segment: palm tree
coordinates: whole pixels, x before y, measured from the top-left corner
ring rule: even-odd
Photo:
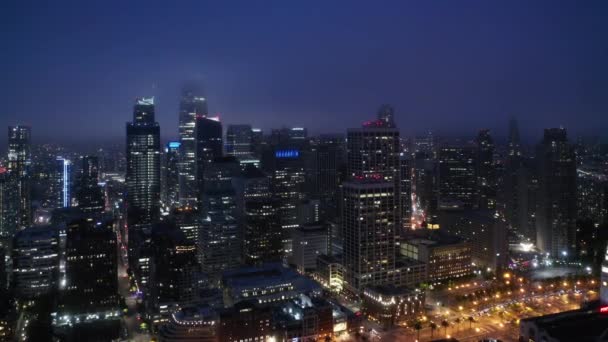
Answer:
[[[470,326],[469,328],[471,329],[472,324],[475,320],[473,316],[469,316],[468,318],[469,324],[470,322]]]
[[[423,326],[421,321],[417,320],[414,325],[414,328],[417,332],[417,341],[420,341],[420,330],[421,330]]]
[[[458,328],[461,322],[462,322],[460,317],[459,317],[455,319],[454,323],[455,323]]]
[[[430,322],[431,334],[431,339],[433,339],[434,332],[437,328],[438,326],[434,322]]]
[[[445,335],[447,336],[447,329],[449,326],[449,322],[447,320],[443,320],[441,323],[442,327],[444,327],[445,331]]]

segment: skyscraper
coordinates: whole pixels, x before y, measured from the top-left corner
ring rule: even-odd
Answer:
[[[8,142],[9,146],[8,157],[8,170],[12,177],[16,177],[17,181],[17,186],[16,190],[19,198],[18,215],[18,225],[21,229],[27,227],[31,222],[31,177],[30,173],[31,159],[31,128],[28,126],[9,126],[8,131]]]
[[[364,123],[362,128],[347,130],[347,174],[350,180],[343,184],[343,204],[342,213],[344,265],[346,272],[345,278],[346,286],[353,291],[361,291],[368,286],[386,284],[394,281],[395,270],[396,244],[402,225],[401,221],[400,190],[400,151],[399,132],[395,127],[391,127],[392,115],[383,115],[377,120]]]
[[[197,186],[197,192],[195,192],[198,196],[197,200],[199,207],[202,205],[202,196],[204,192],[204,175],[205,167],[217,158],[221,158],[223,149],[222,138],[222,126],[219,117],[208,117],[197,114],[195,124],[195,149],[196,165],[195,163]]]
[[[63,208],[71,206],[72,180],[72,165],[71,161],[63,157],[57,157],[53,177],[52,190],[54,198],[54,208]]]
[[[236,180],[237,188],[237,202],[238,212],[243,215],[240,219],[243,239],[243,260],[246,264],[253,265],[280,261],[283,255],[282,234],[281,223],[278,213],[280,202],[272,197],[270,178],[259,169],[253,166],[248,166],[240,177]]]
[[[237,160],[233,157],[216,158],[212,163],[206,164],[204,172],[204,189],[203,200],[200,210],[203,214],[203,218],[198,239],[198,246],[199,262],[205,272],[217,272],[238,266],[240,261],[241,251],[240,245],[242,241],[238,225],[236,193],[232,180],[240,174],[240,167]]]
[[[196,169],[196,146],[195,129],[197,116],[205,116],[208,114],[207,101],[203,94],[202,84],[194,82],[189,82],[183,86],[179,108],[179,135],[181,144],[180,163],[180,204],[193,206],[197,200],[198,187]]]
[[[74,324],[80,321],[99,319],[113,319],[119,322],[118,311],[120,311],[118,289],[117,239],[112,227],[113,220],[101,220],[81,219],[69,223],[67,227],[66,250],[66,285],[59,301],[59,316],[68,315]]]
[[[343,184],[344,207],[343,212],[343,261],[346,272],[345,279],[347,288],[355,292],[361,291],[368,286],[386,284],[393,280],[392,275],[395,269],[396,245],[397,236],[396,232],[398,213],[397,198],[395,194],[394,183],[380,179],[368,178],[356,178]]]
[[[477,146],[475,163],[476,161],[476,170],[478,193],[478,207],[481,209],[496,209],[496,176],[493,162],[494,146],[493,140],[489,131],[484,129],[479,132],[476,141]]]
[[[163,166],[162,199],[164,204],[170,208],[176,207],[180,205],[179,196],[180,192],[179,173],[179,166],[181,147],[181,143],[176,141],[171,141],[166,144],[164,151]]]
[[[379,109],[377,114],[377,118],[378,120],[383,122],[385,126],[386,127],[391,128],[395,128],[396,126],[394,120],[394,110],[392,106],[388,104],[383,104]]]
[[[0,238],[11,238],[17,230],[18,226],[18,216],[19,202],[18,193],[14,190],[18,188],[17,183],[18,180],[10,174],[6,168],[0,166]]]
[[[131,258],[135,258],[141,235],[145,230],[149,232],[151,225],[159,219],[160,213],[160,128],[154,117],[154,98],[140,98],[135,105],[133,122],[127,123],[127,170],[126,174],[127,192],[127,218],[129,233],[129,249]]]
[[[99,185],[99,167],[98,158],[95,156],[83,156],[82,161],[82,172],[79,183],[77,194],[78,205],[83,212],[94,213],[102,213],[105,207],[104,194],[101,187]]]
[[[562,128],[545,129],[544,137],[537,150],[538,174],[539,187],[537,198],[538,203],[536,216],[537,238],[537,247],[542,251],[556,257],[563,257],[574,251],[576,230],[576,216],[577,212],[576,205],[576,160],[573,146],[568,142],[566,130]]]
[[[238,156],[252,154],[252,142],[253,134],[252,129],[250,125],[229,125],[227,129],[226,138],[226,153],[229,155]]]
[[[469,146],[462,146],[458,145],[450,146],[447,145],[440,148],[438,153],[439,163],[439,206],[445,208],[454,207],[477,208],[477,180],[475,174],[475,149]]]

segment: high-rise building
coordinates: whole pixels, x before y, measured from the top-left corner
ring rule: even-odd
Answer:
[[[197,196],[198,194],[197,201],[199,207],[202,205],[204,189],[204,174],[206,166],[216,159],[221,157],[223,149],[222,138],[222,126],[219,117],[208,117],[197,114],[195,122],[195,148],[196,164]]]
[[[99,182],[99,164],[97,156],[82,156],[82,171],[77,192],[78,207],[84,212],[91,213],[100,213],[104,211],[105,207],[104,194]]]
[[[302,151],[297,144],[292,145],[288,144],[284,145],[279,144],[273,146],[264,153],[262,160],[262,165],[265,172],[271,176],[271,189],[273,196],[279,203],[278,214],[283,232],[283,246],[286,256],[289,257],[292,251],[292,240],[291,236],[294,229],[298,227],[297,216],[297,206],[304,197],[305,172]]]
[[[355,292],[361,291],[368,286],[386,284],[392,281],[395,267],[397,232],[397,221],[399,208],[396,199],[394,182],[370,178],[356,178],[343,184],[344,205],[343,210],[343,260],[346,273],[346,287]]]
[[[229,125],[227,129],[226,138],[226,153],[229,155],[238,156],[252,154],[252,142],[253,134],[252,129],[250,125]]]
[[[604,259],[601,265],[601,273],[600,300],[602,305],[608,305],[608,248],[607,248]]]
[[[166,144],[164,151],[163,169],[162,196],[162,200],[165,206],[172,208],[179,206],[180,203],[179,198],[180,191],[179,174],[179,167],[181,147],[181,143],[177,141],[171,141]]]
[[[409,154],[403,153],[400,157],[400,180],[401,184],[400,189],[401,212],[402,224],[402,228],[406,230],[411,228],[412,206],[412,180],[413,160]]]
[[[442,146],[439,150],[438,154],[439,164],[439,204],[440,208],[449,208],[454,207],[477,208],[477,180],[475,174],[475,149],[469,146],[455,146]]]
[[[117,239],[112,227],[113,221],[106,219],[99,220],[90,218],[73,221],[67,225],[65,260],[66,283],[59,300],[58,313],[59,317],[69,316],[69,321],[58,320],[58,325],[74,325],[78,326],[78,322],[114,320],[115,331],[120,325],[120,303],[118,291],[118,276]]]
[[[54,197],[53,206],[55,208],[63,208],[71,206],[72,180],[72,165],[71,161],[63,157],[57,157],[52,178],[52,192]]]
[[[60,257],[59,228],[52,226],[38,226],[27,228],[18,232],[13,239],[12,260],[13,264],[12,275],[12,286],[15,291],[16,297],[24,299],[33,299],[49,294],[58,288]]]
[[[509,135],[507,155],[505,161],[504,173],[502,177],[502,189],[500,199],[504,206],[506,221],[510,228],[523,238],[534,241],[536,239],[535,226],[534,222],[536,209],[535,196],[535,191],[538,185],[535,164],[533,159],[524,157],[521,149],[518,125],[516,120],[512,119],[509,124]]]
[[[160,214],[160,128],[154,117],[154,98],[140,98],[135,105],[133,122],[127,123],[127,170],[126,174],[127,194],[127,213],[129,250],[130,262],[135,266],[138,250],[145,233],[149,233],[152,224],[158,221]]]
[[[280,202],[272,196],[270,178],[258,168],[250,165],[236,181],[238,212],[242,215],[240,220],[243,231],[243,261],[249,265],[257,265],[269,262],[279,262],[283,256],[282,229],[278,212]]]
[[[17,182],[17,178],[11,175],[6,168],[0,166],[0,238],[11,238],[17,230],[18,226],[18,216],[19,202],[18,193],[14,190],[18,188]]]
[[[576,161],[574,147],[568,142],[566,130],[562,128],[545,129],[544,137],[537,150],[538,180],[538,186],[536,224],[537,247],[542,251],[556,257],[564,257],[573,252],[575,244],[577,210],[576,179]]]
[[[180,159],[180,205],[193,206],[196,204],[198,191],[196,154],[197,145],[195,132],[196,128],[196,120],[197,116],[208,116],[207,100],[203,95],[202,84],[195,82],[189,82],[183,86],[179,108],[179,135],[181,144]]]
[[[9,126],[8,131],[8,170],[17,180],[17,186],[16,191],[18,195],[18,227],[23,228],[28,227],[31,222],[31,177],[30,173],[31,159],[31,128],[28,126]]]
[[[204,186],[203,200],[200,210],[203,214],[203,218],[198,239],[198,246],[199,262],[204,272],[217,272],[238,266],[240,262],[241,250],[240,246],[241,240],[238,223],[236,191],[231,181],[240,174],[240,167],[237,160],[233,157],[225,157],[216,159],[206,165],[203,176]]]
[[[377,114],[377,118],[378,120],[383,122],[385,126],[391,128],[395,128],[396,126],[394,120],[394,110],[392,106],[387,104],[383,104],[379,109]]]
[[[475,163],[476,161],[476,170],[478,193],[478,207],[481,209],[496,209],[496,177],[493,159],[494,149],[494,143],[489,131],[485,129],[479,132],[476,141],[477,146]]]

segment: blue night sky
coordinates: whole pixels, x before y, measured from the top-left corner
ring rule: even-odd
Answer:
[[[135,96],[155,95],[157,102],[157,115],[163,137],[176,136],[179,86],[186,79],[203,79],[211,113],[220,112],[224,123],[251,123],[255,127],[306,126],[313,132],[342,132],[374,115],[380,103],[391,103],[395,106],[398,126],[407,134],[434,128],[437,132],[474,135],[479,128],[487,127],[504,137],[509,116],[518,116],[524,136],[539,138],[543,127],[564,125],[573,134],[607,134],[608,122],[608,1],[182,1],[6,1],[0,3],[0,127],[18,123],[32,124],[34,135],[42,139],[123,139]]]

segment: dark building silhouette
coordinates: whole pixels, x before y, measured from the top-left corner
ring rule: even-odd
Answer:
[[[573,146],[568,142],[566,130],[562,128],[545,129],[544,137],[537,149],[538,185],[536,224],[537,247],[542,251],[555,257],[566,256],[574,251],[576,230],[577,207],[576,170],[576,160]]]
[[[78,206],[83,212],[100,213],[104,211],[105,203],[103,190],[99,184],[99,167],[98,158],[95,156],[84,156],[82,159],[82,172],[80,176],[79,184],[76,196],[78,202]]]
[[[180,202],[180,179],[179,170],[181,143],[176,141],[170,141],[165,146],[163,158],[163,170],[162,174],[163,178],[162,187],[162,194],[161,198],[165,206],[172,208],[179,206]]]
[[[226,153],[229,155],[238,156],[252,154],[252,142],[253,134],[251,126],[242,124],[243,125],[230,125],[227,127],[226,140]]]
[[[195,136],[195,142],[196,146],[195,150],[196,162],[197,198],[198,206],[201,207],[202,203],[202,196],[204,192],[204,173],[206,165],[210,164],[213,160],[222,156],[223,147],[222,138],[222,126],[218,117],[208,117],[200,115],[196,115]]]
[[[478,198],[478,207],[481,209],[496,209],[496,173],[494,165],[494,143],[489,130],[481,130],[478,135],[476,141],[476,156],[475,160],[476,164],[476,170]]]

